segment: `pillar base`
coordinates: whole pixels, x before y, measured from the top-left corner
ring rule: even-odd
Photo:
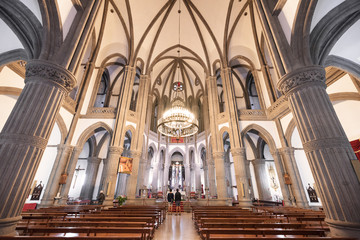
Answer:
[[[15,231],[15,230],[17,222],[22,218],[21,216],[17,216],[17,217],[8,218],[0,219],[0,235],[3,236],[3,235],[10,236],[15,236],[19,234]]]
[[[331,234],[331,237],[349,237],[354,238],[360,240],[360,223],[356,222],[357,223],[352,222],[334,221],[329,219],[325,219],[326,222],[329,226]]]
[[[226,198],[224,199],[199,199],[195,202],[193,202],[190,204],[197,206],[232,206],[232,199],[230,198]]]
[[[39,205],[38,204],[38,208],[45,208],[52,207],[56,204],[54,204],[54,200],[52,199],[42,199]]]
[[[125,204],[128,205],[158,205],[163,204],[163,201],[159,202],[158,201],[157,203],[155,198],[143,198],[145,199],[139,198],[135,198],[131,199],[127,199]]]
[[[249,207],[253,205],[251,200],[249,199],[250,200],[243,199],[245,200],[241,200],[237,201],[239,202],[238,206],[240,207],[247,208],[251,208]]]

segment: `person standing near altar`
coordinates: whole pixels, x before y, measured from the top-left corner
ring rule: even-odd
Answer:
[[[179,189],[176,189],[175,198],[176,210],[176,214],[174,215],[181,215],[180,202],[181,204],[181,192],[180,194]]]
[[[168,210],[168,211],[171,216],[173,202],[174,200],[174,194],[172,193],[172,189],[170,189],[168,195],[167,194],[168,205],[169,203]]]

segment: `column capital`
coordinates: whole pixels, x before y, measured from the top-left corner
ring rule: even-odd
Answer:
[[[282,93],[287,95],[297,89],[301,88],[309,83],[316,84],[314,83],[320,84],[326,87],[325,82],[325,71],[323,67],[319,66],[308,66],[306,67],[302,67],[284,75],[280,80],[277,85],[277,87]]]
[[[244,147],[239,147],[241,148],[231,148],[230,151],[233,157],[238,156],[244,155],[246,150]]]
[[[64,144],[61,144],[57,145],[58,152],[59,151],[64,151],[71,152],[75,147],[71,145]]]
[[[140,158],[142,154],[142,151],[132,150],[130,150],[130,154],[132,158]]]
[[[295,149],[292,147],[282,147],[284,148],[280,148],[278,149],[279,153],[288,154],[292,154],[293,156]]]
[[[213,151],[212,156],[214,159],[218,159],[219,158],[224,159],[225,154],[223,153],[225,152],[214,152]]]
[[[94,156],[93,157],[89,157],[88,160],[89,163],[100,164],[101,160],[101,158]]]
[[[109,146],[109,150],[108,150],[110,154],[117,154],[121,155],[122,151],[123,153],[123,149],[122,147],[114,146]]]
[[[148,75],[140,75],[140,81],[145,81],[150,80],[150,76]]]
[[[252,160],[254,165],[258,165],[265,164],[266,160],[267,159],[255,159],[253,160]]]
[[[70,71],[59,65],[48,61],[40,60],[30,60],[26,65],[26,73],[25,82],[36,81],[49,82],[58,87],[67,93],[72,90],[76,83],[76,79],[74,75]]]

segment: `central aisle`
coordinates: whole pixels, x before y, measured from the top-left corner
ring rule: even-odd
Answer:
[[[168,214],[164,223],[159,226],[159,227],[160,228],[155,231],[154,240],[199,240],[201,239],[197,232],[196,233],[195,227],[191,218],[191,213],[186,213],[182,212],[181,216],[170,215]]]

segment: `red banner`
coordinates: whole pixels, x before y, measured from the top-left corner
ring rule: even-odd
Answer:
[[[182,138],[179,138],[171,137],[171,143],[184,143],[184,138],[180,137]]]
[[[350,143],[353,149],[358,160],[360,160],[360,139],[356,139],[358,140],[351,141]]]

